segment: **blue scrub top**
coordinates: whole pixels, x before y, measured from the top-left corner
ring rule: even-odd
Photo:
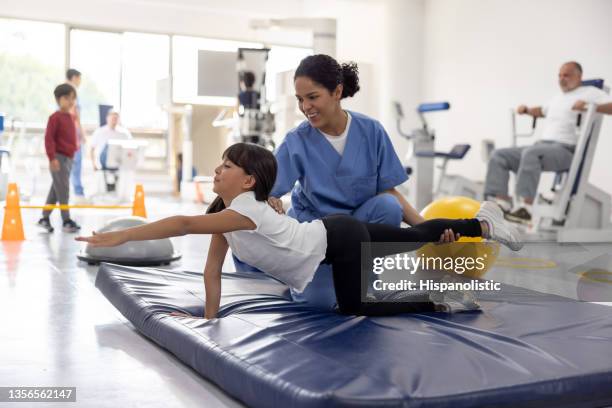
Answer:
[[[350,111],[352,118],[343,155],[338,153],[320,131],[312,127],[308,121],[304,121],[296,128],[290,131],[276,153],[278,164],[278,174],[271,196],[280,197],[292,190],[292,209],[290,215],[302,222],[320,218],[326,215],[339,213],[350,214],[367,200],[406,181],[408,177],[383,126],[375,119]]]

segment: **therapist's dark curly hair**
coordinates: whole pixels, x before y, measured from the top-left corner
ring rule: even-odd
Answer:
[[[266,201],[274,185],[277,173],[277,163],[273,153],[265,148],[255,144],[249,143],[236,143],[226,149],[222,156],[223,160],[228,160],[244,170],[245,173],[255,178],[255,184],[253,190],[257,201]],[[209,207],[206,213],[209,214],[219,212],[225,209],[225,205],[221,197],[217,196]]]
[[[328,55],[321,54],[305,57],[300,63],[294,75],[294,81],[299,77],[306,77],[326,88],[331,94],[336,89],[338,85],[343,85],[343,89],[341,98],[352,97],[360,90],[358,65],[354,62],[339,64],[335,59]]]

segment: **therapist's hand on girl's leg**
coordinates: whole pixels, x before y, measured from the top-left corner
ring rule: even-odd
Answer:
[[[438,244],[452,243],[459,239],[460,238],[460,234],[459,233],[455,234],[451,229],[446,229],[442,235],[441,233],[440,239],[438,242]]]

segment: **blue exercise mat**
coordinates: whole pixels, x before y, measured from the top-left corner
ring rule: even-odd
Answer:
[[[171,271],[102,264],[95,284],[111,302],[138,330],[236,398],[253,407],[462,407],[505,406],[598,407],[612,405],[612,307],[579,302],[505,285],[502,293],[479,298],[483,312],[447,315],[434,313],[371,318],[342,316],[289,301],[289,292],[284,285],[260,273],[223,273],[220,319],[209,320],[169,316],[174,311],[202,315],[204,300],[202,272]]]

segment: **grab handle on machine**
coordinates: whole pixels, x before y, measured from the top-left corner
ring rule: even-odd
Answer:
[[[510,109],[511,120],[512,140],[512,146],[515,147],[518,145],[518,138],[532,137],[535,133],[538,117],[532,117],[531,133],[521,134],[517,133],[516,118],[519,115],[515,109]]]
[[[430,112],[435,111],[448,110],[450,107],[450,103],[446,102],[438,102],[434,103],[428,103],[420,104],[417,108],[417,112],[422,113]]]
[[[435,103],[426,103],[418,105],[417,109],[416,109],[418,116],[422,123],[422,130],[429,138],[433,139],[434,137],[433,132],[429,132],[427,122],[426,122],[424,113],[438,111],[446,110],[450,109],[450,102],[437,102]],[[404,117],[404,114],[400,103],[396,101],[393,104],[395,112],[398,133],[402,136],[409,140],[413,139],[415,137],[415,133],[405,133],[401,128],[401,122]]]
[[[532,119],[532,134],[531,134],[527,136],[531,136],[535,130],[536,128],[538,117],[535,117],[535,115]],[[578,113],[576,123],[576,128],[580,128],[582,119],[582,113]],[[526,136],[524,135],[516,135],[519,136]]]

